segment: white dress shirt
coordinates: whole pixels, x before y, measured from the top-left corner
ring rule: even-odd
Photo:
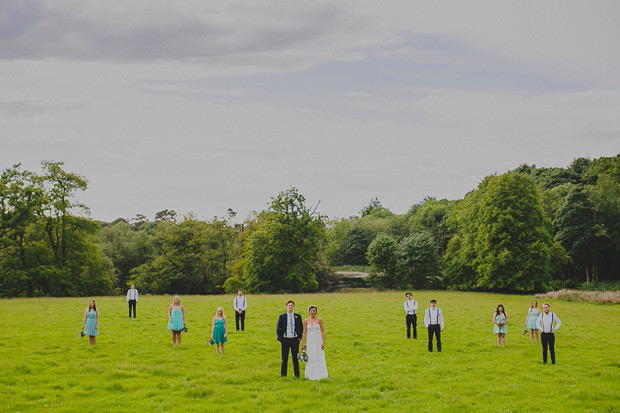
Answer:
[[[132,300],[134,300],[138,301],[138,293],[137,289],[133,288],[130,288],[127,293],[127,301]]]
[[[544,333],[553,333],[561,327],[561,322],[555,313],[550,312],[546,314],[547,313],[542,312],[537,319],[536,324],[539,330]],[[555,320],[555,328],[553,324]]]
[[[242,310],[240,311],[245,311],[247,307],[247,301],[245,297],[243,296],[235,296],[233,303],[234,310],[237,311]]]
[[[426,328],[430,325],[434,325],[439,324],[442,330],[444,327],[444,322],[441,310],[437,307],[433,308],[427,308],[424,315],[424,324]]]
[[[288,338],[294,338],[296,337],[295,328],[295,324],[294,313],[288,313],[287,311],[287,325],[285,337]]]
[[[416,300],[411,300],[407,299],[404,303],[404,310],[406,314],[411,315],[416,314],[418,308],[418,304]]]

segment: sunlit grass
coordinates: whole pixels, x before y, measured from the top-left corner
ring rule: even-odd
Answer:
[[[119,411],[368,411],[620,411],[620,306],[551,301],[552,307],[564,324],[556,335],[557,365],[542,365],[539,345],[531,345],[521,331],[530,297],[523,296],[435,291],[413,292],[424,309],[430,298],[436,298],[446,320],[442,353],[427,353],[426,332],[418,318],[418,340],[406,340],[404,331],[403,292],[361,292],[357,293],[249,296],[245,332],[234,332],[234,315],[231,310],[232,296],[182,296],[190,331],[182,336],[182,348],[172,349],[166,325],[169,296],[140,296],[137,319],[127,319],[124,297],[98,297],[101,321],[96,347],[89,347],[87,338],[76,337],[88,298],[9,299],[0,301],[0,411],[114,412]],[[275,320],[289,298],[296,300],[298,312],[304,314],[308,304],[316,304],[327,329],[326,350],[329,378],[318,382],[295,379],[290,371],[288,378],[279,378],[279,344],[275,339]],[[215,349],[207,345],[212,317],[218,305],[226,308],[230,331],[225,356],[215,356]],[[497,350],[490,320],[497,303],[504,303],[510,320],[506,348]]]

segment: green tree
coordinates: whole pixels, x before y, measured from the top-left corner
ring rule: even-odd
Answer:
[[[372,241],[368,248],[367,257],[368,261],[375,271],[371,281],[376,280],[377,283],[388,288],[395,288],[399,283],[397,271],[397,245],[395,240],[390,236],[386,234],[380,234]]]
[[[349,265],[367,265],[366,253],[370,244],[374,238],[374,234],[370,230],[366,229],[361,226],[354,226],[349,230],[345,239],[341,246],[340,254],[342,263]]]
[[[59,162],[42,162],[44,174],[40,175],[20,169],[19,165],[5,170],[0,180],[0,293],[5,296],[22,295],[34,296],[45,295],[89,295],[110,293],[114,276],[112,265],[96,243],[95,236],[100,227],[98,223],[90,219],[72,215],[73,209],[87,211],[86,207],[75,201],[75,195],[88,187],[85,179],[63,169],[63,164]]]
[[[288,291],[295,292],[317,289],[318,283],[315,274],[326,239],[324,218],[308,208],[305,204],[305,198],[293,187],[277,195],[272,201],[268,210],[259,214],[246,244],[244,252],[244,278],[252,291]]]
[[[410,224],[410,232],[413,233],[427,231],[431,233],[439,255],[444,255],[449,240],[454,235],[449,229],[446,222],[450,212],[455,203],[445,200],[439,200],[429,198],[416,210],[409,220]]]
[[[183,219],[179,224],[162,220],[158,221],[159,225],[153,229],[153,233],[155,249],[152,259],[134,269],[131,274],[140,285],[147,291],[157,293],[201,294],[222,292],[225,280],[231,275],[230,263],[232,259],[233,230],[224,221],[216,220],[209,222],[200,221],[190,214]]]
[[[129,223],[124,220],[119,220],[115,224],[104,227],[98,232],[99,243],[104,253],[110,258],[114,265],[116,274],[115,287],[120,290],[124,290],[130,282],[130,274],[133,269],[149,261],[153,255],[155,247],[153,237],[144,231],[134,231]]]
[[[430,232],[419,232],[405,238],[399,243],[397,251],[398,265],[400,272],[409,285],[417,289],[428,287],[433,284],[437,285],[441,275],[440,260],[438,255],[434,237]]]
[[[573,263],[579,272],[585,275],[586,283],[597,279],[598,260],[602,245],[608,237],[604,226],[596,221],[594,207],[582,185],[573,187],[556,213],[554,224],[556,228],[555,239],[563,245]]]
[[[461,270],[464,274],[450,274],[449,279],[458,281],[461,286],[472,285],[476,288],[487,290],[514,291],[530,291],[542,287],[550,276],[550,264],[552,240],[550,235],[551,223],[543,211],[540,193],[530,177],[519,173],[507,173],[500,176],[489,176],[480,183],[477,190],[467,195],[456,211],[454,219],[459,237],[448,245],[447,269],[450,271]],[[468,276],[474,276],[473,280],[463,279]]]

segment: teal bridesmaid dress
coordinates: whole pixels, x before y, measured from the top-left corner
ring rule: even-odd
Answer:
[[[168,324],[167,328],[171,330],[178,331],[179,331],[183,330],[184,326],[182,310],[181,308],[172,308],[171,313],[171,319],[168,323]]]
[[[87,312],[86,317],[84,334],[90,336],[97,336],[98,334],[97,326],[96,311],[92,310],[91,310]]]
[[[224,336],[225,330],[224,326],[225,320],[223,319],[215,319],[215,325],[213,331],[213,339],[215,343],[223,343],[227,342],[227,338],[225,337]]]
[[[496,323],[502,324],[503,323],[504,324],[500,327],[499,328],[497,324],[494,324],[493,331],[496,334],[500,333],[505,334],[507,330],[507,329],[506,323],[505,325],[506,319],[505,315],[501,314],[498,314],[495,319]]]

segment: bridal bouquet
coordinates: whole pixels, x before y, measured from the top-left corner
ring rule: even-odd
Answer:
[[[209,337],[208,344],[211,346],[215,343],[212,337],[210,339]]]
[[[299,361],[303,362],[307,362],[308,360],[308,358],[306,350],[302,350],[302,351],[298,353],[297,357]]]
[[[78,334],[79,339],[80,338],[85,336],[85,334],[83,330],[80,330]]]

